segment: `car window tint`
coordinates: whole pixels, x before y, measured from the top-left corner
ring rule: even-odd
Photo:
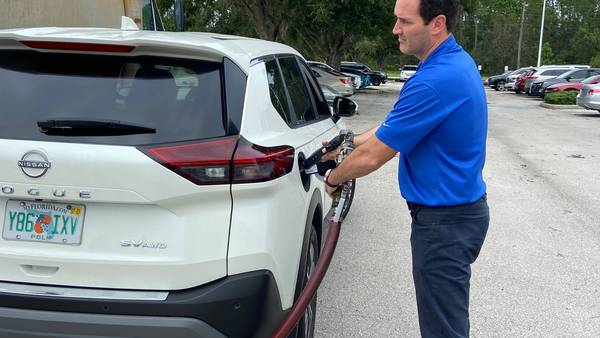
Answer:
[[[313,106],[300,69],[294,57],[284,57],[279,59],[279,62],[283,76],[292,104],[296,124],[300,124],[306,122],[314,120],[316,116]]]
[[[274,59],[265,62],[265,63],[270,94],[272,104],[286,123],[291,124],[291,116],[286,93],[284,85],[278,65],[276,60]]]
[[[570,77],[573,79],[582,79],[588,77],[588,71],[586,70],[580,70],[571,74]]]
[[[317,111],[320,117],[331,117],[331,115],[327,103],[317,82],[310,74],[311,73],[307,67],[300,61],[300,66],[308,81],[308,85],[309,89],[314,101],[317,108]]]
[[[50,53],[16,50],[0,50],[0,77],[7,86],[0,85],[0,116],[4,123],[0,124],[0,137],[4,138],[121,145],[137,145],[174,142],[225,136],[227,133],[222,98],[221,63],[147,56],[124,56]],[[155,129],[156,133],[119,135],[84,135],[80,136],[47,134],[41,131],[36,123],[49,120],[75,120],[114,121]]]
[[[545,76],[557,76],[562,74],[568,71],[567,69],[556,69],[554,70],[548,70],[540,74],[540,75]]]

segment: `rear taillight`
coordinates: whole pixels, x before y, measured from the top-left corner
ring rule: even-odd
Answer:
[[[600,94],[600,89],[590,89],[587,94],[588,95],[593,95]]]
[[[267,181],[272,180],[285,175],[292,170],[294,163],[294,148],[287,146],[265,147],[252,144],[241,137],[233,158],[232,171],[233,175],[232,179],[232,183],[250,183]]]
[[[272,180],[291,172],[294,162],[294,149],[289,146],[265,147],[253,144],[242,138],[235,136],[180,145],[166,146],[159,146],[140,148],[144,153],[171,170],[198,185],[208,185],[238,183],[252,183]]]
[[[48,41],[21,41],[19,42],[31,48],[41,49],[64,50],[79,51],[102,52],[127,53],[135,49],[135,46],[110,44],[86,43],[70,42]]]
[[[349,79],[347,78],[341,78],[340,80],[342,84],[347,85],[349,83]]]

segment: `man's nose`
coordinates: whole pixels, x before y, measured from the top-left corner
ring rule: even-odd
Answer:
[[[392,31],[393,35],[397,36],[401,34],[402,28],[401,30],[401,26],[398,20],[395,23],[395,24]]]

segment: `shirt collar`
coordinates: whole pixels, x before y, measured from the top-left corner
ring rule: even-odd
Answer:
[[[453,35],[454,34],[450,34],[448,38],[443,42],[429,55],[428,55],[426,59],[420,62],[419,62],[417,71],[420,68],[424,65],[428,63],[437,56],[441,54],[443,54],[451,50],[458,45]]]

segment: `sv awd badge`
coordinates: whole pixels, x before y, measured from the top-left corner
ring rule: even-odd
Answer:
[[[24,154],[17,164],[20,167],[24,174],[32,178],[38,178],[44,175],[51,167],[51,163],[43,152],[37,150],[33,150]]]
[[[148,248],[151,249],[165,249],[167,248],[167,244],[159,242],[149,242],[141,240],[121,240],[121,246],[124,247]]]

